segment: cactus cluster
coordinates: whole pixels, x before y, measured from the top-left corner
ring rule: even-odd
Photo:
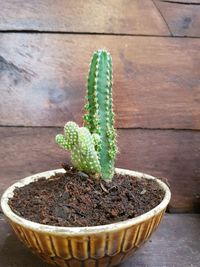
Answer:
[[[56,142],[63,148],[70,151],[71,153],[71,160],[74,167],[78,170],[97,175],[100,174],[101,168],[100,166],[97,152],[95,148],[98,146],[97,139],[95,134],[91,134],[87,128],[85,127],[80,127],[74,122],[69,121],[65,126],[64,129],[64,135],[60,134],[56,136]]]
[[[79,127],[75,122],[68,122],[64,128],[64,135],[56,135],[56,142],[63,148],[71,151],[71,157],[72,163],[76,168],[89,174],[94,174],[98,177],[100,177],[106,181],[111,180],[114,174],[114,163],[117,151],[116,140],[116,132],[113,125],[114,123],[114,114],[112,104],[112,81],[113,77],[112,70],[112,59],[109,53],[104,50],[99,50],[94,53],[91,61],[87,83],[87,94],[86,98],[87,102],[85,106],[86,112],[84,116],[84,127]]]

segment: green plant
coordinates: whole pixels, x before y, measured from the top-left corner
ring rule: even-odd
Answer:
[[[113,125],[114,123],[114,114],[112,104],[112,59],[109,53],[104,50],[99,50],[94,53],[91,61],[87,84],[87,102],[85,106],[86,112],[84,116],[85,127],[79,127],[75,122],[68,122],[64,128],[64,135],[56,135],[56,142],[63,148],[71,151],[71,160],[73,165],[79,170],[103,179],[107,181],[112,179],[114,174],[114,163],[117,151],[116,138],[116,132]]]

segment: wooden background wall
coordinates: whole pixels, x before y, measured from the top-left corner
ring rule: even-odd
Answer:
[[[83,111],[86,77],[91,54],[98,48],[106,48],[112,53],[114,65],[114,100],[120,152],[116,166],[146,172],[169,180],[173,196],[168,210],[172,212],[200,212],[200,38],[200,1],[196,0],[191,1],[125,0],[68,0],[6,1],[0,0],[0,149],[0,192],[19,178],[38,172],[59,167],[60,162],[69,159],[69,155],[55,144],[54,136],[61,131],[65,122],[72,119],[80,124]]]

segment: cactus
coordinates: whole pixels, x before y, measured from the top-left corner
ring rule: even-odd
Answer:
[[[64,128],[64,135],[56,135],[56,142],[63,148],[71,151],[71,156],[72,164],[79,170],[84,171],[89,174],[95,174],[95,176],[99,176],[106,181],[112,180],[114,173],[114,163],[117,151],[116,140],[116,133],[113,126],[114,120],[114,115],[112,105],[112,60],[110,54],[104,50],[98,50],[93,56],[90,65],[87,88],[87,102],[85,106],[86,112],[84,116],[85,127],[80,127],[73,122],[68,122]]]
[[[111,180],[113,176],[114,172],[114,162],[117,150],[116,143],[116,134],[115,130],[113,126],[114,120],[114,114],[112,108],[112,59],[109,53],[103,50],[99,50],[95,52],[92,58],[88,77],[87,94],[87,102],[85,106],[87,113],[84,117],[85,125],[90,131],[91,133],[95,133],[100,135],[100,148],[98,154],[101,167],[102,178],[106,180]]]
[[[76,123],[72,122],[69,122],[65,125],[64,130],[64,135],[60,134],[56,136],[56,142],[63,148],[67,150],[71,151],[71,160],[74,167],[81,171],[82,171],[99,176],[101,170],[99,162],[97,153],[95,149],[95,148],[97,144],[97,138],[96,134],[92,135],[86,127],[79,127]]]

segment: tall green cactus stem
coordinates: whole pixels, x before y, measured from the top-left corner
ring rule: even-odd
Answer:
[[[103,50],[98,50],[93,56],[90,64],[90,68],[88,77],[87,94],[87,102],[85,106],[87,113],[84,117],[85,125],[89,130],[93,134],[99,134],[100,138],[100,142],[98,150],[98,155],[101,168],[101,173],[102,179],[107,180],[112,180],[114,173],[114,162],[116,155],[117,150],[116,141],[116,134],[115,130],[113,126],[114,122],[114,116],[112,104],[112,59],[110,55],[107,51]]]
[[[99,161],[97,151],[94,149],[98,148],[99,144],[99,136],[96,134],[91,134],[87,128],[85,127],[79,127],[76,123],[72,122],[69,122],[65,125],[64,130],[64,135],[60,134],[56,136],[56,142],[63,148],[70,151],[71,153],[71,160],[74,167],[81,171],[83,171],[89,174],[94,174],[97,178],[101,173],[101,169]]]

